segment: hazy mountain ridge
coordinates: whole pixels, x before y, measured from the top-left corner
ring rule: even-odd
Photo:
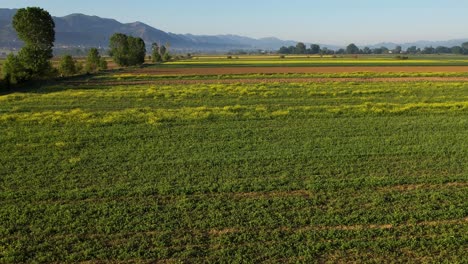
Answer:
[[[63,17],[53,17],[56,24],[56,47],[107,47],[111,35],[118,32],[135,36],[140,37],[149,45],[154,42],[162,44],[169,43],[172,50],[189,51],[220,52],[224,52],[232,50],[252,50],[256,49],[267,50],[277,50],[282,46],[295,46],[298,41],[290,40],[282,40],[275,37],[269,37],[257,39],[253,38],[235,35],[208,35],[176,34],[160,30],[141,22],[126,23],[122,23],[114,19],[92,16],[81,14],[71,14]],[[16,33],[13,28],[11,21],[17,9],[4,9],[0,8],[0,47],[13,48],[17,48],[22,45],[21,41],[17,38]],[[458,39],[460,40],[437,41],[420,41],[412,43],[396,44],[398,43],[381,43],[366,46],[373,48],[384,46],[391,49],[400,44],[405,49],[411,46],[416,46],[420,48],[427,46],[446,46],[450,47],[455,46],[467,41],[468,39]],[[321,46],[336,50],[345,46],[333,45],[327,45],[321,44]],[[305,44],[309,46],[310,42]],[[366,45],[360,45],[361,48]]]
[[[56,24],[56,47],[62,47],[66,46],[73,47],[106,47],[111,35],[118,32],[131,35],[142,38],[149,45],[154,42],[162,44],[170,43],[171,49],[181,50],[208,51],[226,51],[238,49],[258,49],[275,50],[284,45],[295,45],[296,41],[285,41],[275,38],[271,38],[257,39],[234,35],[206,35],[176,34],[159,30],[141,22],[126,23],[122,23],[114,19],[104,18],[96,16],[90,16],[82,14],[73,14],[62,17],[53,17]],[[17,9],[0,9],[0,47],[20,47],[21,43],[12,27],[11,21]]]

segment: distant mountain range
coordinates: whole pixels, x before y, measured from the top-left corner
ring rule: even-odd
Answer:
[[[113,19],[102,18],[95,16],[91,16],[80,14],[73,14],[63,17],[53,17],[56,25],[56,38],[55,47],[107,47],[110,36],[115,33],[122,33],[142,38],[149,45],[154,42],[163,44],[170,43],[171,50],[200,51],[218,51],[223,52],[233,50],[251,50],[255,49],[270,50],[276,50],[283,46],[295,45],[297,41],[286,41],[271,37],[267,38],[257,39],[234,35],[218,35],[212,36],[168,33],[152,27],[141,22],[127,23],[121,23]],[[17,10],[15,9],[0,9],[0,47],[18,47],[22,45],[21,41],[17,37],[12,25],[12,18]]]
[[[152,27],[141,22],[127,23],[121,23],[116,20],[81,14],[73,14],[63,17],[53,17],[56,25],[56,39],[55,46],[59,48],[86,47],[107,47],[110,36],[115,33],[122,33],[142,38],[146,42],[148,46],[154,42],[163,44],[170,43],[171,50],[199,52],[225,52],[233,50],[277,50],[282,46],[292,46],[296,45],[297,41],[287,40],[283,40],[273,37],[257,39],[235,35],[216,35],[212,36],[204,35],[180,34],[169,33]],[[7,48],[16,48],[21,47],[22,43],[18,38],[12,26],[12,18],[18,9],[4,9],[0,8],[0,47]],[[381,43],[368,46],[372,48],[383,46],[390,48],[400,45],[405,49],[410,46],[416,46],[422,48],[426,46],[455,46],[467,41],[468,39],[433,42],[429,41],[422,41],[411,43],[398,44],[394,43]],[[343,48],[335,45],[320,45],[332,49]]]

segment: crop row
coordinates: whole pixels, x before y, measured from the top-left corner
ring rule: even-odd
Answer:
[[[98,84],[81,87],[62,85],[46,86],[33,92],[14,93],[0,97],[0,256],[0,262],[65,262],[92,261],[209,263],[216,262],[364,262],[370,259],[380,262],[462,262],[467,259],[468,173],[468,118],[467,107],[468,87],[465,83],[447,82],[370,83],[356,82],[302,83],[262,83],[254,84],[132,85],[116,86]]]

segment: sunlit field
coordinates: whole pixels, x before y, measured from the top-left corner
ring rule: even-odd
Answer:
[[[360,263],[364,262],[387,263],[462,263],[468,259],[468,75],[464,72],[356,72],[352,70],[346,73],[275,73],[199,74],[162,73],[179,63],[184,66],[237,64],[236,59],[204,57],[162,65],[116,71],[55,81],[36,88],[4,92],[0,98],[0,263],[42,262],[229,263]],[[240,58],[254,66],[279,65],[284,62],[278,58]],[[435,60],[417,59],[418,63],[442,65],[468,64],[464,58]],[[373,65],[400,63],[413,64],[411,60],[400,62],[388,57],[362,60]],[[346,64],[347,58],[310,58],[313,64]],[[311,64],[308,58],[287,59],[290,64]],[[350,63],[361,64],[359,59]]]
[[[279,65],[284,66],[371,66],[460,66],[468,66],[468,60],[465,56],[435,55],[411,55],[399,54],[397,55],[387,55],[383,56],[369,55],[360,55],[352,56],[348,55],[326,56],[322,56],[312,55],[308,56],[300,55],[284,55],[284,59],[277,55],[251,56],[210,56],[194,57],[188,60],[181,60],[169,63],[169,65],[206,66],[226,65],[239,66],[275,66]],[[407,59],[401,59],[402,56],[407,56]]]

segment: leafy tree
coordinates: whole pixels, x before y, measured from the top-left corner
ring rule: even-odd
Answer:
[[[20,51],[18,56],[26,69],[31,73],[32,77],[43,77],[44,73],[49,72],[52,67],[49,60],[53,57],[52,49],[55,38],[55,24],[50,14],[46,11],[37,7],[29,7],[27,8],[19,9],[13,18],[13,25],[20,39],[24,41],[25,45]]]
[[[136,38],[129,36],[127,38],[129,52],[127,56],[128,56],[128,65],[132,66],[133,65],[139,65],[144,64],[145,60],[146,50],[146,46],[144,41],[140,38]]]
[[[153,43],[152,46],[152,60],[154,63],[158,63],[162,62],[162,57],[159,52],[159,45],[157,43]]]
[[[337,54],[344,54],[347,52],[342,48],[341,48],[337,50],[336,53]]]
[[[312,44],[310,48],[310,54],[319,54],[320,52],[320,46],[316,44]]]
[[[72,57],[71,55],[66,55],[61,58],[58,69],[61,76],[69,76],[73,75],[77,73],[76,64],[75,66],[75,61]]]
[[[463,48],[459,46],[455,46],[451,48],[451,52],[454,54],[463,54]]]
[[[422,51],[421,53],[424,54],[434,54],[435,52],[435,47],[434,49],[431,45],[431,47],[425,47]]]
[[[283,46],[279,49],[279,53],[282,54],[288,54],[288,50],[289,51],[287,47]]]
[[[75,68],[77,73],[79,73],[83,72],[84,68],[84,65],[82,61],[75,61]]]
[[[105,59],[101,57],[99,63],[99,69],[102,70],[106,70],[108,69],[108,65],[106,60]]]
[[[346,53],[349,54],[358,54],[359,52],[359,48],[353,43],[352,43],[348,45],[346,49]]]
[[[402,51],[402,47],[400,46],[396,46],[394,50],[393,49],[393,53],[398,54],[400,54]]]
[[[99,51],[95,48],[91,48],[89,51],[87,56],[85,70],[89,73],[95,72],[100,68],[101,60],[101,56],[99,55]]]
[[[451,48],[450,48],[443,46],[439,46],[435,48],[435,53],[441,54],[445,54],[452,53],[452,52]]]
[[[372,54],[372,50],[368,47],[364,47],[364,49],[362,51],[363,54]]]
[[[415,54],[419,51],[418,50],[416,46],[412,46],[408,48],[406,52],[410,54]]]
[[[113,59],[119,66],[129,66],[128,58],[129,48],[129,47],[126,34],[117,33],[113,35],[112,34],[110,41],[110,45],[109,43],[110,50],[109,54]]]
[[[15,84],[20,83],[29,79],[30,77],[30,73],[24,68],[23,64],[20,60],[19,57],[12,54],[10,54],[4,62],[2,70],[3,76],[3,78],[9,88],[10,84]]]
[[[464,44],[463,42],[461,46],[463,50],[463,54],[468,54],[468,42],[465,42]]]
[[[13,18],[12,24],[17,33],[18,37],[24,42],[24,47],[19,51],[18,56],[9,56],[6,63],[8,64],[2,72],[7,82],[12,84],[22,82],[34,78],[42,78],[47,77],[54,73],[50,60],[53,56],[52,50],[55,39],[55,24],[50,14],[46,11],[37,7],[20,8]]]
[[[26,45],[34,46],[43,50],[51,50],[53,46],[53,42],[55,41],[55,24],[50,14],[46,11],[40,8],[36,7],[29,7],[25,8],[19,9],[13,18],[13,26],[17,33],[19,38],[24,41]]]
[[[166,46],[162,45],[162,47],[161,45],[159,49],[159,53],[163,58],[166,53],[167,53],[167,49]]]
[[[306,49],[307,49],[304,43],[300,42],[296,44],[295,51],[296,54],[304,54],[306,53]]]
[[[466,43],[463,43],[461,47],[465,50],[468,50],[468,42],[464,42]]]
[[[126,34],[116,33],[111,37],[110,42],[110,54],[115,62],[120,66],[130,66],[143,64],[145,59],[146,51],[146,47],[143,39],[125,35]]]
[[[382,48],[374,48],[372,51],[373,54],[382,54],[383,52]]]
[[[163,60],[166,61],[170,61],[172,57],[168,52],[166,52],[163,57]]]

